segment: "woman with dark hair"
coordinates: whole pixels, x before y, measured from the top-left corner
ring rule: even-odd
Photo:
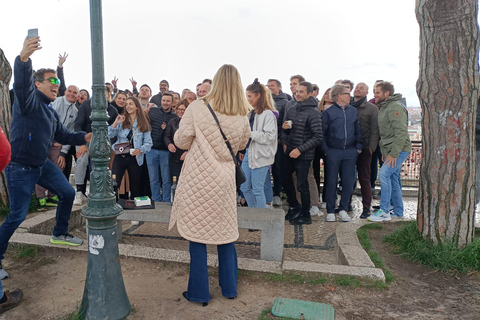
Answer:
[[[112,145],[112,149],[115,150],[115,145],[119,143],[131,142],[131,154],[116,155],[113,164],[112,173],[116,174],[117,180],[121,182],[126,169],[128,172],[132,198],[145,195],[140,194],[140,183],[142,168],[144,161],[144,155],[149,152],[152,146],[151,129],[148,119],[138,99],[134,97],[129,97],[126,102],[125,110],[123,115],[118,115],[112,125],[108,127],[108,137],[113,138],[117,137],[117,141]]]
[[[246,180],[240,187],[249,207],[266,208],[266,200],[264,187],[267,176],[270,177],[269,165],[273,164],[277,147],[277,137],[278,133],[276,117],[273,112],[275,110],[269,98],[267,88],[256,80],[246,88],[247,101],[255,108],[250,112],[249,117],[251,132],[250,138],[242,164],[242,168],[245,173]]]
[[[233,300],[237,295],[238,264],[234,243],[239,236],[237,219],[235,165],[233,158],[239,150],[244,149],[250,136],[250,129],[246,115],[250,107],[245,97],[239,72],[233,65],[224,65],[219,69],[214,78],[212,89],[208,95],[191,103],[187,109],[174,136],[175,145],[184,150],[189,150],[182,169],[171,214],[169,230],[176,224],[180,235],[190,241],[190,274],[187,291],[182,294],[188,301],[206,304],[210,301],[206,244],[217,245],[219,269],[219,282],[223,296]],[[229,149],[220,131],[224,133],[231,147]]]
[[[183,163],[187,154],[187,151],[179,148],[174,144],[174,133],[178,130],[180,122],[189,104],[188,99],[183,99],[178,102],[174,110],[178,117],[174,118],[169,121],[165,130],[164,139],[165,143],[170,151],[169,163],[170,169],[170,175],[173,182],[173,177],[177,177],[177,181],[178,181]]]

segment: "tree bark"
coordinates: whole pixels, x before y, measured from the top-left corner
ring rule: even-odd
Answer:
[[[10,98],[9,91],[9,86],[12,75],[12,69],[7,59],[6,58],[2,49],[0,49],[0,126],[6,134],[8,140],[10,140],[10,127],[12,119]],[[0,175],[0,205],[4,205],[8,204],[8,195],[6,179],[4,171]]]
[[[472,241],[474,234],[475,196],[475,119],[479,93],[478,61],[479,55],[479,40],[477,19],[478,5],[477,0],[416,0],[416,14],[420,29],[420,72],[417,84],[417,92],[422,109],[422,126],[423,154],[421,162],[419,195],[417,217],[418,228],[424,237],[436,243],[442,243],[451,239],[460,249]]]

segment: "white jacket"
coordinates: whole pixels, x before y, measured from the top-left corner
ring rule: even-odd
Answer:
[[[277,140],[277,119],[271,110],[266,110],[259,114],[255,114],[253,129],[251,132],[251,138],[252,140],[249,146],[248,155],[249,168],[254,169],[271,165],[274,161],[278,143]]]

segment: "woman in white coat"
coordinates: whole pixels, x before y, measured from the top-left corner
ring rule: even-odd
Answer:
[[[240,187],[249,207],[266,208],[266,202],[265,191],[264,187],[266,179],[270,179],[270,165],[274,163],[277,146],[277,120],[273,112],[275,110],[268,96],[267,88],[256,80],[246,88],[247,100],[254,108],[249,115],[249,119],[251,130],[250,140],[246,150],[242,164],[242,168],[246,176],[246,180]]]
[[[236,196],[235,167],[232,156],[222,136],[218,125],[209,109],[209,105],[218,119],[220,126],[232,147],[234,154],[245,148],[250,136],[250,129],[246,115],[250,108],[245,96],[238,71],[233,65],[223,65],[214,77],[212,89],[208,95],[191,103],[185,113],[174,136],[174,143],[179,149],[189,150],[182,167],[172,211],[169,229],[176,225],[181,236],[190,241],[190,274],[187,291],[182,294],[188,301],[202,303],[205,307],[210,301],[206,244],[217,245],[219,268],[219,282],[223,296],[232,299],[237,296],[237,282],[238,272],[237,257],[234,244],[239,235],[238,230]]]

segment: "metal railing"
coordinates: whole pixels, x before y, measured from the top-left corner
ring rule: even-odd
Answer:
[[[402,163],[401,178],[402,186],[407,187],[419,187],[420,167],[421,160],[422,154],[422,141],[412,141],[412,151],[409,157],[405,160],[403,164]]]

